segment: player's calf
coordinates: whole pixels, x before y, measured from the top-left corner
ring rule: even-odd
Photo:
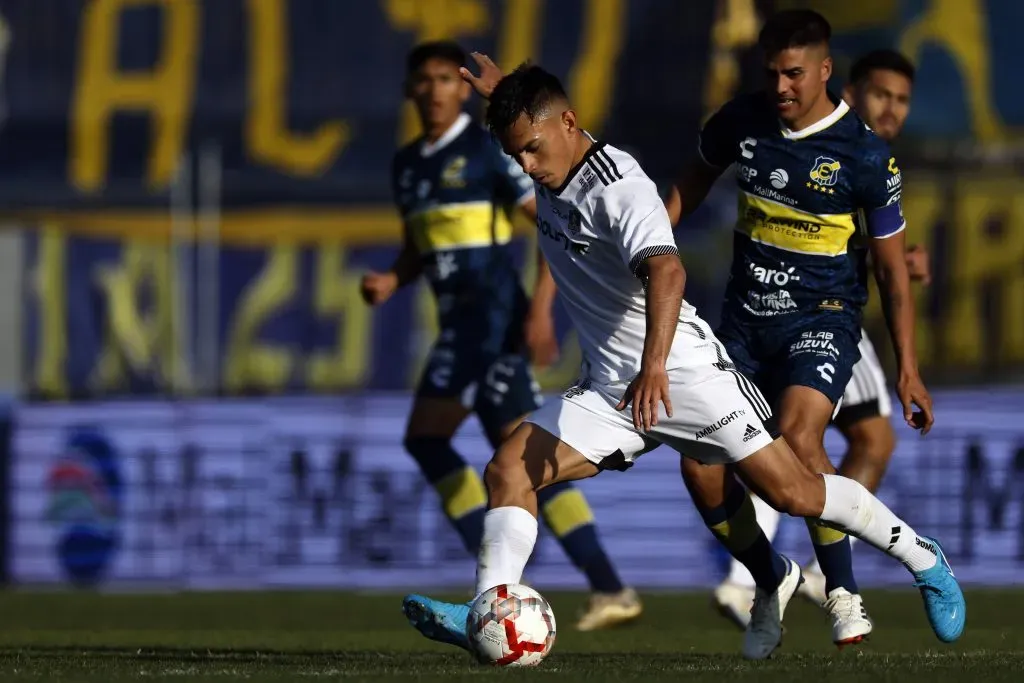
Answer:
[[[886,417],[876,415],[843,426],[839,429],[848,442],[848,449],[839,468],[839,473],[861,483],[870,491],[877,491],[895,449],[896,437],[891,424]]]

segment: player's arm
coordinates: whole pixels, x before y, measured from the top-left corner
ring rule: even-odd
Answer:
[[[646,283],[645,289],[647,326],[642,361],[643,367],[664,371],[679,319],[686,278],[685,271],[676,252],[650,256],[637,265],[636,276]]]
[[[672,185],[665,201],[665,205],[671,225],[677,225],[682,218],[692,213],[703,201],[717,180],[725,170],[725,167],[712,166],[698,154],[686,166],[681,174]]]
[[[361,293],[364,300],[370,305],[375,306],[384,303],[399,289],[416,280],[422,272],[422,264],[419,253],[411,238],[409,229],[407,225],[403,225],[403,243],[402,248],[387,272],[370,272],[364,275],[361,281]]]
[[[738,115],[736,103],[732,100],[710,117],[699,133],[697,151],[686,165],[670,189],[665,204],[671,225],[675,226],[683,218],[697,209],[722,173],[733,163],[737,142]]]
[[[905,224],[899,197],[895,197],[879,208],[866,212],[867,228],[870,238],[870,247],[875,277],[879,288],[880,298],[896,357],[898,368],[897,392],[903,405],[905,419],[910,426],[927,433],[934,422],[931,399],[920,378],[916,353],[915,326],[915,309],[906,257]],[[918,415],[914,413],[913,408],[915,404],[922,409]]]
[[[370,305],[376,306],[385,302],[400,288],[416,280],[422,272],[422,264],[419,253],[412,238],[410,225],[403,218],[402,225],[403,240],[401,250],[387,272],[369,272],[362,277],[360,289],[363,299]],[[398,160],[397,155],[392,161],[391,176],[392,191],[397,205],[399,201],[400,191]]]
[[[626,178],[608,187],[599,198],[595,216],[606,228],[617,245],[624,262],[643,284],[645,295],[646,331],[639,373],[631,382],[617,408],[621,410],[631,403],[634,427],[647,430],[658,423],[659,403],[664,403],[667,416],[672,416],[667,370],[667,361],[678,324],[686,278],[673,237],[668,215],[653,183],[645,178]]]

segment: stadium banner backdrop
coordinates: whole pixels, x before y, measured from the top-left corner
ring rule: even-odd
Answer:
[[[11,446],[9,556],[11,581],[20,584],[67,584],[152,588],[331,588],[468,587],[474,567],[440,512],[438,501],[400,445],[409,398],[390,395],[365,395],[360,397],[209,401],[96,403],[81,405],[24,405],[17,408]],[[1002,585],[1024,582],[1024,428],[1018,419],[1024,406],[1024,388],[1013,392],[950,392],[935,396],[939,427],[925,439],[916,437],[894,417],[900,442],[880,495],[920,531],[941,538],[961,580],[971,584]],[[593,508],[607,549],[628,582],[637,586],[682,588],[710,585],[722,576],[724,558],[697,516],[679,480],[675,453],[659,448],[626,473],[607,472],[581,484]],[[584,583],[545,530],[526,575],[538,588],[582,588]],[[862,585],[907,584],[905,570],[861,543],[855,549],[857,574]],[[781,549],[802,561],[810,552],[803,523],[787,519],[777,540]],[[457,438],[455,446],[480,468],[489,457],[486,444],[473,422]],[[843,452],[838,436],[830,431],[828,443],[831,453]]]
[[[640,153],[647,171],[665,180],[678,171],[680,156],[692,151],[696,125],[737,91],[761,85],[755,44],[760,20],[773,6],[818,5],[832,22],[837,92],[855,56],[882,45],[903,49],[918,66],[908,136],[996,141],[1014,137],[1024,122],[1024,100],[1014,67],[1024,56],[1018,36],[1019,4],[1016,0],[965,0],[938,11],[930,3],[877,0],[843,6],[821,0],[786,0],[715,3],[642,0],[382,0],[378,2],[339,2],[332,0],[108,0],[51,2],[4,0],[0,14],[0,206],[53,215],[52,211],[166,210],[186,160],[213,159],[224,167],[219,186],[225,210],[257,215],[264,208],[301,205],[338,210],[389,202],[388,167],[394,147],[417,133],[415,118],[402,96],[406,52],[419,41],[447,36],[494,56],[505,69],[531,58],[563,78],[585,128]]]

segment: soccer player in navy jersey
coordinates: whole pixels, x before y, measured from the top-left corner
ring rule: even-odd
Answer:
[[[869,129],[848,104],[825,88],[833,67],[829,53],[830,25],[821,15],[808,9],[779,12],[767,20],[759,36],[769,84],[764,91],[735,98],[714,114],[701,131],[697,156],[671,190],[667,205],[672,223],[697,207],[717,178],[730,166],[735,166],[740,199],[731,273],[718,334],[736,367],[755,382],[775,409],[784,438],[811,472],[830,475],[835,472],[822,441],[859,358],[861,311],[867,297],[864,254],[850,245],[854,238],[867,240],[898,363],[897,391],[907,423],[927,434],[933,423],[931,400],[918,372],[914,336],[914,312],[907,269],[899,169],[885,141]],[[832,617],[833,641],[840,645],[860,642],[873,630],[853,575],[849,538],[843,530],[811,520],[807,521],[817,558],[826,579],[826,609]],[[922,592],[932,624],[940,638],[961,633],[963,626],[963,598],[951,575],[938,576],[946,562],[937,545],[929,544],[933,552],[910,571],[933,571],[938,585]],[[725,504],[722,466],[704,466],[683,458],[683,476],[696,498]],[[893,543],[899,543],[899,530],[893,527]]]

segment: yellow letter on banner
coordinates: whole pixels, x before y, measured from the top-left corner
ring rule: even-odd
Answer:
[[[180,337],[183,331],[176,325],[177,291],[172,249],[168,246],[133,241],[125,244],[120,265],[101,268],[99,281],[106,298],[106,338],[93,379],[94,388],[101,392],[126,388],[128,384],[128,369],[140,374],[148,374],[166,389],[179,389],[185,379],[177,364]],[[139,309],[143,296],[151,300],[148,312]]]
[[[275,246],[269,254],[267,264],[245,292],[232,319],[225,361],[224,382],[229,392],[238,393],[254,390],[264,392],[279,392],[285,389],[292,370],[292,355],[289,350],[260,343],[257,336],[262,325],[294,296],[297,288],[297,269],[298,251],[294,244]]]
[[[74,89],[71,134],[70,174],[72,183],[83,191],[94,192],[102,188],[106,179],[110,154],[110,125],[113,115],[119,111],[147,111],[151,114],[154,139],[147,166],[147,180],[152,187],[165,187],[171,180],[181,153],[194,93],[194,74],[199,25],[199,13],[195,0],[92,0],[85,4],[80,42],[79,68]],[[161,6],[164,16],[161,56],[155,68],[150,72],[120,71],[117,62],[119,36],[117,30],[120,15],[126,9],[150,5]]]
[[[253,158],[261,163],[279,168],[295,176],[312,176],[321,173],[331,165],[348,142],[350,135],[349,127],[344,121],[336,120],[325,123],[310,135],[292,132],[288,129],[286,119],[288,100],[287,76],[290,58],[287,39],[287,16],[283,0],[249,0],[248,7],[250,22],[249,50],[250,62],[249,88],[252,105],[245,124],[248,149]],[[319,65],[325,69],[331,69],[330,65]]]
[[[38,302],[37,347],[32,390],[47,398],[65,398],[68,393],[65,369],[68,347],[67,330],[65,259],[66,239],[64,231],[52,226],[45,226],[39,235],[35,265],[32,282]]]
[[[623,0],[587,0],[580,53],[569,74],[569,97],[579,115],[580,126],[598,135],[607,116],[614,88],[617,61],[627,27],[627,18]]]
[[[993,350],[999,360],[1018,361],[1024,356],[1024,333],[1022,329],[1024,302],[1020,289],[1021,283],[1020,268],[1024,258],[1024,233],[1017,217],[1024,217],[1024,205],[1019,196],[1020,182],[1011,178],[971,178],[959,182],[957,207],[951,227],[955,238],[952,281],[945,338],[955,364],[974,365],[983,362]],[[986,318],[985,303],[988,285],[998,284],[1000,310],[995,315],[996,323]],[[994,337],[997,343],[989,344],[986,340]]]
[[[314,298],[314,307],[318,315],[338,319],[339,329],[336,348],[333,353],[312,353],[307,366],[307,386],[318,391],[332,391],[356,387],[362,382],[370,367],[372,360],[370,355],[371,309],[362,300],[359,289],[360,275],[354,272],[345,273],[345,253],[340,244],[327,244],[322,247],[317,258]]]

